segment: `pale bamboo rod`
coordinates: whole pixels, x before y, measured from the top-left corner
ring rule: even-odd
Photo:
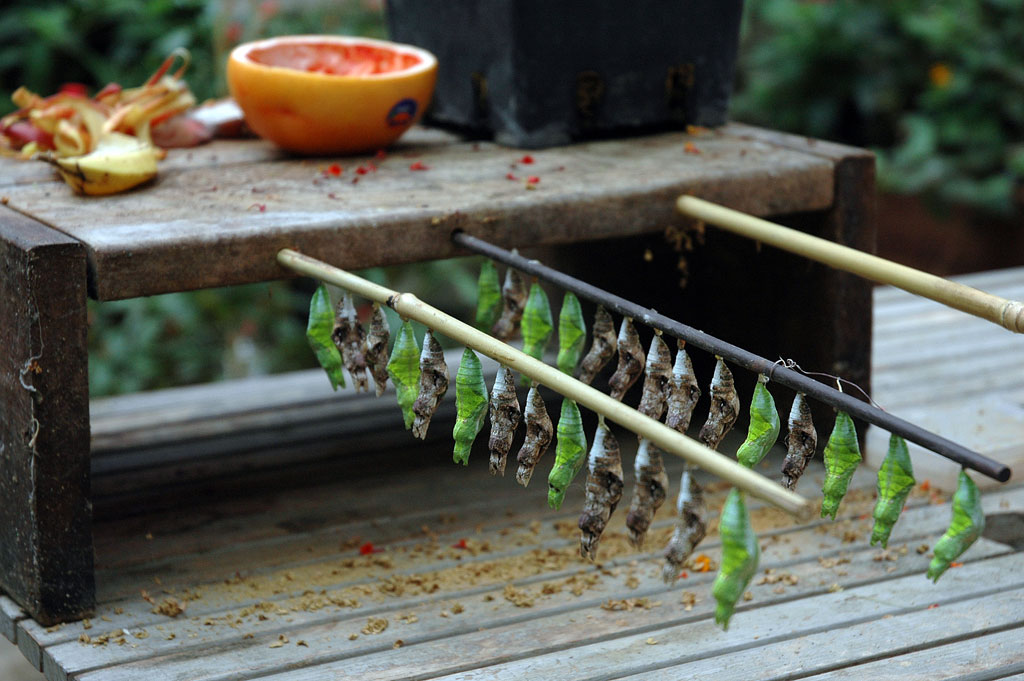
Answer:
[[[645,438],[664,450],[685,459],[706,471],[763,500],[788,512],[800,515],[809,514],[809,504],[807,500],[713,450],[560,371],[419,300],[412,293],[399,293],[290,249],[283,249],[276,258],[280,264],[294,271],[334,285],[366,298],[389,306],[404,318],[415,320],[463,345],[479,352],[516,371]]]
[[[1024,303],[1004,298],[870,254],[789,228],[685,194],[677,199],[677,208],[682,214],[729,231],[857,275],[876,282],[891,285],[1000,325],[1016,333],[1024,333]]]

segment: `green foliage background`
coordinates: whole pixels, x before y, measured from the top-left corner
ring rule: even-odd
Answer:
[[[732,117],[752,123],[873,148],[878,152],[879,183],[884,190],[918,194],[940,202],[964,203],[1006,215],[1024,203],[1024,13],[1020,0],[747,0]],[[194,56],[186,78],[199,100],[224,94],[223,64],[233,44],[263,36],[300,33],[385,34],[382,0],[62,0],[8,0],[0,11],[0,115],[11,110],[10,93],[21,84],[46,95],[66,82],[81,82],[94,90],[111,81],[130,86],[143,82],[175,47],[186,46]],[[309,292],[304,284],[275,283],[90,305],[90,384],[94,395],[113,394],[314,365],[302,332]],[[419,293],[428,300],[449,301],[470,318],[476,269],[464,262],[369,271],[370,278]]]
[[[731,112],[735,118],[803,134],[871,147],[878,153],[878,178],[883,190],[921,195],[939,202],[966,204],[995,213],[1009,214],[1024,204],[1024,7],[1019,0],[874,0],[811,2],[804,0],[747,0],[738,82]]]

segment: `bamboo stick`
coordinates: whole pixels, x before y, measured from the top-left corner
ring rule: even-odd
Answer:
[[[1000,325],[1016,333],[1024,333],[1024,303],[1003,298],[906,266],[755,217],[685,194],[677,199],[677,209],[683,214],[721,228],[883,284],[888,284]]]
[[[356,294],[392,307],[402,317],[414,320],[521,373],[589,409],[649,440],[659,447],[690,462],[771,504],[796,515],[805,515],[810,511],[807,500],[724,456],[613,399],[607,395],[543,363],[419,300],[412,293],[399,293],[290,249],[283,249],[276,258],[280,264],[294,271],[340,287]]]

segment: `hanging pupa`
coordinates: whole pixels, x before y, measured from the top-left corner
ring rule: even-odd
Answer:
[[[640,440],[634,464],[635,483],[629,511],[626,518],[629,540],[637,549],[641,548],[653,517],[666,498],[669,480],[664,468],[661,450],[647,439]]]
[[[678,348],[675,360],[666,407],[666,425],[679,432],[684,433],[688,430],[692,415],[701,394],[701,389],[694,373],[692,363],[685,349],[685,341],[678,339],[677,344]]]
[[[977,487],[965,471],[961,470],[958,479],[958,485],[952,500],[952,520],[950,526],[934,547],[934,554],[927,572],[927,578],[936,582],[950,566],[952,562],[962,555],[983,533],[985,525],[985,517]]]
[[[380,397],[385,390],[388,377],[387,365],[389,360],[389,342],[390,338],[389,329],[385,315],[379,303],[374,302],[364,346],[363,353],[375,384],[376,396]]]
[[[576,403],[565,397],[562,402],[560,415],[556,433],[556,450],[554,464],[548,478],[548,506],[556,510],[561,507],[566,491],[583,466],[587,456],[587,442],[583,429],[580,411]]]
[[[740,402],[735,387],[733,375],[721,357],[717,357],[717,361],[711,385],[711,403],[708,417],[701,429],[698,436],[701,442],[711,449],[716,450],[727,432],[731,429],[737,418],[740,407]]]
[[[365,340],[365,333],[360,323],[353,303],[351,294],[345,292],[335,311],[334,326],[332,334],[332,339],[341,354],[344,366],[352,379],[355,391],[368,390],[367,364],[363,351]]]
[[[810,407],[804,394],[797,392],[788,419],[788,433],[786,438],[787,454],[783,463],[781,484],[788,489],[793,490],[815,452],[817,443],[817,434],[812,419]]]
[[[849,415],[842,411],[837,411],[835,424],[824,451],[824,460],[826,475],[823,486],[823,496],[821,517],[829,516],[834,520],[840,503],[862,457],[859,448],[855,426]]]
[[[586,326],[579,300],[572,292],[565,292],[559,316],[558,331],[558,339],[559,349],[556,362],[557,367],[564,373],[571,376],[574,372],[582,354],[586,339]]]
[[[483,260],[478,280],[478,296],[475,320],[477,328],[486,332],[492,328],[499,318],[502,308],[502,294],[497,269],[494,263],[489,260]]]
[[[592,332],[593,336],[591,347],[582,360],[578,379],[584,383],[590,385],[596,376],[610,360],[617,348],[617,342],[613,319],[603,306],[598,305],[595,312],[595,320]]]
[[[585,490],[585,501],[583,511],[578,521],[578,526],[581,531],[580,542],[580,552],[582,557],[596,560],[599,541],[610,517],[620,501],[624,486],[623,474],[619,444],[606,424],[603,416],[599,416],[599,421],[588,457],[588,472]]]
[[[332,338],[334,318],[329,292],[325,284],[320,284],[311,298],[308,322],[306,333],[307,339],[319,363],[323,367],[334,391],[340,386],[345,388],[345,383],[342,371],[342,357]]]
[[[627,317],[623,319],[617,339],[618,361],[616,370],[609,379],[610,396],[620,402],[639,377],[643,370],[645,363],[645,355],[631,318]]]
[[[676,508],[677,513],[673,534],[664,552],[663,579],[668,584],[674,583],[679,577],[686,561],[706,534],[706,527],[703,520],[704,510],[702,489],[693,476],[691,466],[686,466],[681,476],[679,493]]]
[[[524,441],[517,455],[518,470],[516,476],[517,482],[525,487],[528,485],[537,464],[546,451],[553,436],[554,429],[537,386],[535,385],[530,388],[526,401],[525,416],[526,432]]]
[[[512,444],[515,432],[521,418],[520,406],[517,397],[512,372],[508,367],[500,366],[490,395],[489,410],[491,426],[488,444],[490,454],[489,467],[491,475],[504,474],[507,456]]]
[[[419,393],[413,405],[415,419],[412,428],[413,435],[421,439],[425,439],[430,422],[449,386],[449,377],[443,351],[431,330],[427,328],[419,361]]]
[[[639,412],[656,420],[660,420],[665,412],[667,400],[671,389],[672,370],[673,366],[671,353],[659,330],[655,330],[646,359],[644,380],[641,400],[638,408]]]
[[[453,461],[467,466],[472,445],[482,427],[487,414],[488,402],[487,390],[483,376],[480,360],[471,349],[465,348],[456,377],[456,422],[453,429],[454,446]]]
[[[750,420],[747,437],[737,451],[737,461],[748,468],[752,468],[764,458],[775,443],[778,437],[781,425],[780,420],[774,401],[766,386],[768,379],[764,374],[759,374],[749,410]]]
[[[415,418],[413,406],[418,394],[419,382],[419,361],[420,351],[411,322],[404,320],[395,341],[387,367],[388,373],[396,389],[397,402],[403,413],[405,428],[410,430]]]
[[[915,484],[911,460],[906,442],[902,437],[891,433],[887,455],[878,471],[877,484],[877,501],[873,512],[874,522],[870,544],[881,543],[882,547],[886,547],[893,527],[900,515],[907,498]]]
[[[758,567],[760,552],[758,541],[753,531],[743,492],[734,487],[727,497],[720,516],[719,531],[722,547],[722,557],[719,571],[712,585],[712,593],[716,600],[715,622],[727,629],[736,604],[747,588]]]
[[[531,357],[540,360],[554,329],[554,323],[548,297],[539,283],[535,282],[531,285],[528,298],[523,313],[521,323],[521,330],[523,341],[523,352]]]
[[[501,315],[492,328],[491,335],[501,340],[506,341],[514,337],[519,328],[520,322],[527,299],[528,292],[521,275],[518,271],[508,267],[501,291],[502,301],[502,308]]]

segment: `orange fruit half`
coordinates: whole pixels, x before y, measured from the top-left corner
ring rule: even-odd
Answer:
[[[390,145],[421,117],[431,98],[436,80],[437,60],[430,52],[412,46],[360,37],[319,35],[277,37],[238,45],[228,57],[227,74],[230,91],[244,113],[248,124],[257,134],[285,149],[302,154],[331,154],[373,151]]]

